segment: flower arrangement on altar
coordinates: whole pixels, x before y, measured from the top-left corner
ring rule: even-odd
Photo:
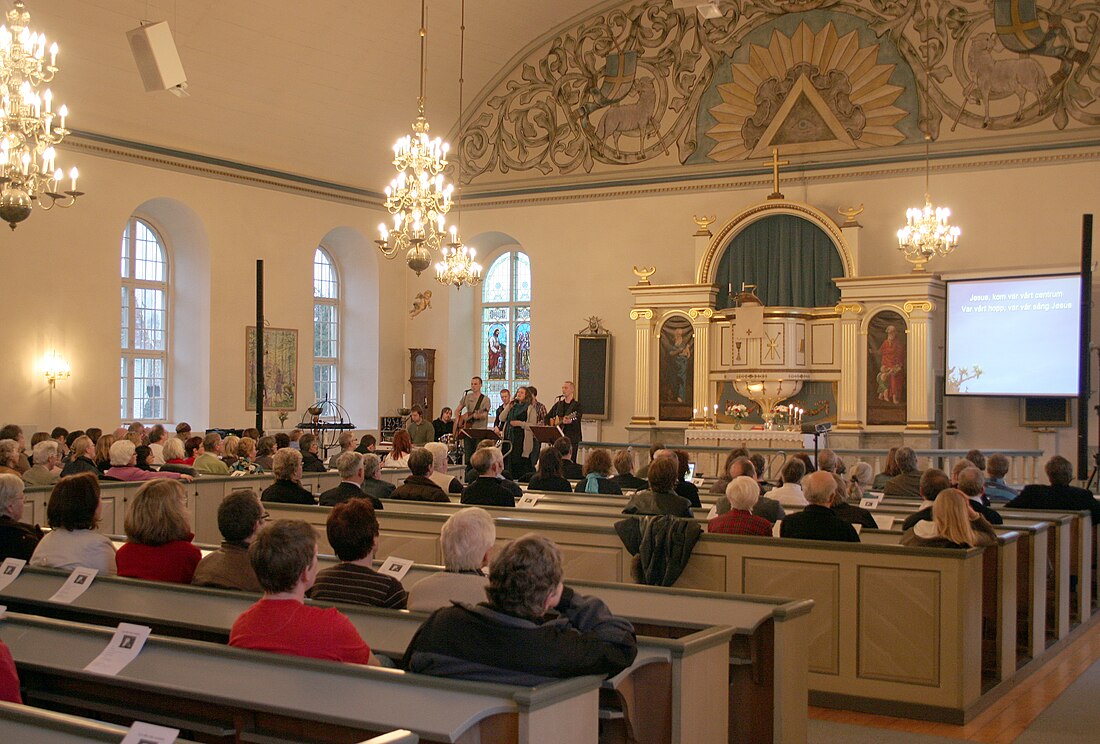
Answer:
[[[725,412],[727,416],[732,416],[735,420],[735,429],[741,429],[741,420],[748,417],[749,413],[748,408],[745,404],[735,403],[730,403],[726,404]]]

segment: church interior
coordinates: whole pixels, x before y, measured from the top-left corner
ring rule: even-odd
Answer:
[[[1077,463],[1079,402],[1075,387],[1050,393],[1035,382],[1074,314],[1049,315],[1025,343],[1014,326],[988,326],[983,340],[1023,369],[1021,389],[966,394],[997,375],[947,363],[952,287],[964,282],[1080,275],[1084,215],[1096,212],[1100,166],[1100,8],[1085,2],[1024,1],[734,0],[427,0],[425,24],[421,3],[265,0],[24,0],[33,26],[59,45],[51,106],[67,105],[66,134],[55,150],[63,178],[2,235],[15,276],[4,283],[10,313],[0,332],[9,363],[0,367],[0,421],[34,431],[187,421],[194,430],[249,427],[256,421],[254,380],[257,262],[262,260],[264,324],[280,335],[279,400],[264,413],[262,429],[289,430],[323,398],[337,403],[357,433],[381,433],[384,419],[420,403],[432,420],[480,375],[490,392],[533,383],[549,407],[563,381],[576,379],[579,400],[598,397],[602,411],[584,420],[584,440],[647,451],[651,444],[814,448],[799,424],[822,424],[830,447],[879,451],[892,447],[1013,453],[1019,483],[1042,478],[1042,462],[1058,453]],[[1059,656],[1000,692],[990,711],[1031,710],[1025,724],[999,728],[987,713],[980,729],[940,717],[921,729],[921,684],[942,693],[947,682],[897,680],[888,672],[862,673],[881,649],[862,647],[849,658],[838,618],[836,669],[819,644],[809,651],[812,677],[862,675],[860,691],[909,686],[901,714],[873,706],[842,716],[845,689],[825,680],[809,728],[773,729],[781,741],[1011,741],[1083,672],[1090,681],[1100,642],[1084,605],[1067,610],[1065,633],[1051,642]],[[454,186],[446,222],[476,254],[482,280],[459,287],[436,280],[439,240],[422,272],[413,271],[387,203],[397,140],[411,133],[419,104],[432,136],[449,143],[446,180]],[[898,233],[926,203],[951,210],[942,222],[960,233],[907,253]],[[577,356],[586,335],[607,339],[599,390]],[[171,32],[139,53],[126,32],[162,21]],[[142,79],[176,53],[187,79]],[[140,274],[145,239],[158,245],[156,276]],[[951,578],[981,584],[981,556]],[[1061,412],[1045,419],[1027,415],[1036,398]],[[155,324],[155,341],[136,342],[134,324]],[[1091,459],[1100,433],[1091,414],[1085,435]],[[1086,741],[1049,732],[1019,741]],[[1064,358],[1075,373],[1081,354],[1076,338]],[[433,350],[429,376],[416,364],[420,350]],[[960,637],[981,647],[981,628],[966,627]],[[749,574],[725,586],[751,595]],[[947,654],[947,630],[928,643]],[[699,458],[712,477],[720,457]],[[380,249],[379,222],[393,232]],[[1066,583],[1066,603],[1082,592]]]

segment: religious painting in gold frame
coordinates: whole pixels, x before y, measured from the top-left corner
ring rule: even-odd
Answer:
[[[658,365],[659,375],[658,416],[663,421],[690,421],[692,417],[692,405],[694,394],[694,366],[695,362],[694,329],[688,319],[678,315],[670,318],[662,325],[659,335]]]
[[[293,411],[297,409],[297,392],[298,330],[266,327],[264,331],[264,377],[265,387],[264,410]],[[246,410],[256,410],[256,326],[247,326],[246,331],[246,358],[245,362]]]
[[[867,388],[866,405],[868,425],[903,425],[907,424],[906,381],[906,322],[899,313],[884,309],[869,320],[867,336]]]

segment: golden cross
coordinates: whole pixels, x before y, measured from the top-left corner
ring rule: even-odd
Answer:
[[[783,165],[789,165],[791,161],[779,161],[778,148],[773,149],[773,158],[769,161],[763,161],[763,164],[773,168],[774,188],[773,193],[768,196],[768,199],[780,199],[784,198],[783,194],[779,192],[779,168]]]

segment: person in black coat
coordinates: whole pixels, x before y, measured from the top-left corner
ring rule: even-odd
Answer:
[[[101,472],[94,462],[95,446],[91,438],[85,435],[74,440],[70,453],[70,460],[62,467],[61,478],[87,472],[99,477]]]
[[[24,510],[24,483],[17,475],[3,474],[0,478],[0,562],[10,557],[29,561],[38,543],[43,538],[43,531],[36,525],[32,526],[21,522]]]
[[[563,477],[561,456],[555,448],[551,447],[546,449],[540,454],[536,471],[528,483],[528,490],[535,491],[572,492],[571,483]]]
[[[353,498],[369,498],[376,510],[383,508],[382,502],[375,496],[364,492],[363,486],[366,479],[365,472],[365,461],[367,457],[373,458],[375,471],[379,461],[376,455],[365,456],[355,451],[346,451],[337,456],[335,464],[341,477],[341,483],[334,487],[323,492],[318,499],[321,506],[333,506]]]
[[[503,457],[500,450],[493,446],[476,450],[471,459],[473,466],[478,477],[464,489],[461,498],[461,503],[470,505],[514,507],[516,499],[521,492],[518,486],[500,478],[503,468]]]
[[[686,451],[680,450],[676,450],[671,452],[677,460],[679,473],[679,480],[676,486],[676,493],[689,501],[693,508],[701,508],[701,504],[698,487],[693,483],[686,479],[689,469],[689,457]]]
[[[1006,508],[1013,509],[1065,510],[1090,510],[1094,524],[1100,523],[1100,504],[1088,490],[1069,485],[1073,477],[1072,464],[1065,458],[1056,454],[1046,462],[1045,468],[1046,474],[1050,482],[1049,486],[1034,484],[1026,486],[1018,497],[1009,502]]]
[[[412,473],[390,495],[391,499],[450,503],[450,499],[440,486],[428,476],[432,469],[434,457],[430,451],[421,446],[412,450],[408,459],[409,468]]]
[[[322,473],[327,472],[328,468],[320,456],[319,442],[314,434],[304,434],[299,441],[300,451],[303,457],[303,463],[302,468],[304,472],[313,472]]]
[[[580,480],[583,476],[583,471],[580,465],[575,462],[572,458],[572,444],[569,438],[563,436],[554,441],[553,447],[557,450],[562,459],[562,464],[563,476],[569,480]]]
[[[300,485],[300,480],[302,476],[302,454],[297,450],[288,448],[278,450],[273,457],[273,471],[276,478],[275,482],[261,493],[261,501],[280,503],[293,503],[307,505],[312,505],[316,503],[312,493]]]
[[[803,493],[809,503],[801,512],[789,515],[780,522],[780,537],[830,541],[861,542],[853,526],[839,517],[830,507],[836,485],[833,474],[823,471],[819,471],[802,478]]]
[[[647,481],[634,475],[634,462],[633,453],[628,449],[617,451],[614,458],[614,466],[617,474],[613,479],[619,486],[622,491],[635,490],[641,490],[648,487]]]

